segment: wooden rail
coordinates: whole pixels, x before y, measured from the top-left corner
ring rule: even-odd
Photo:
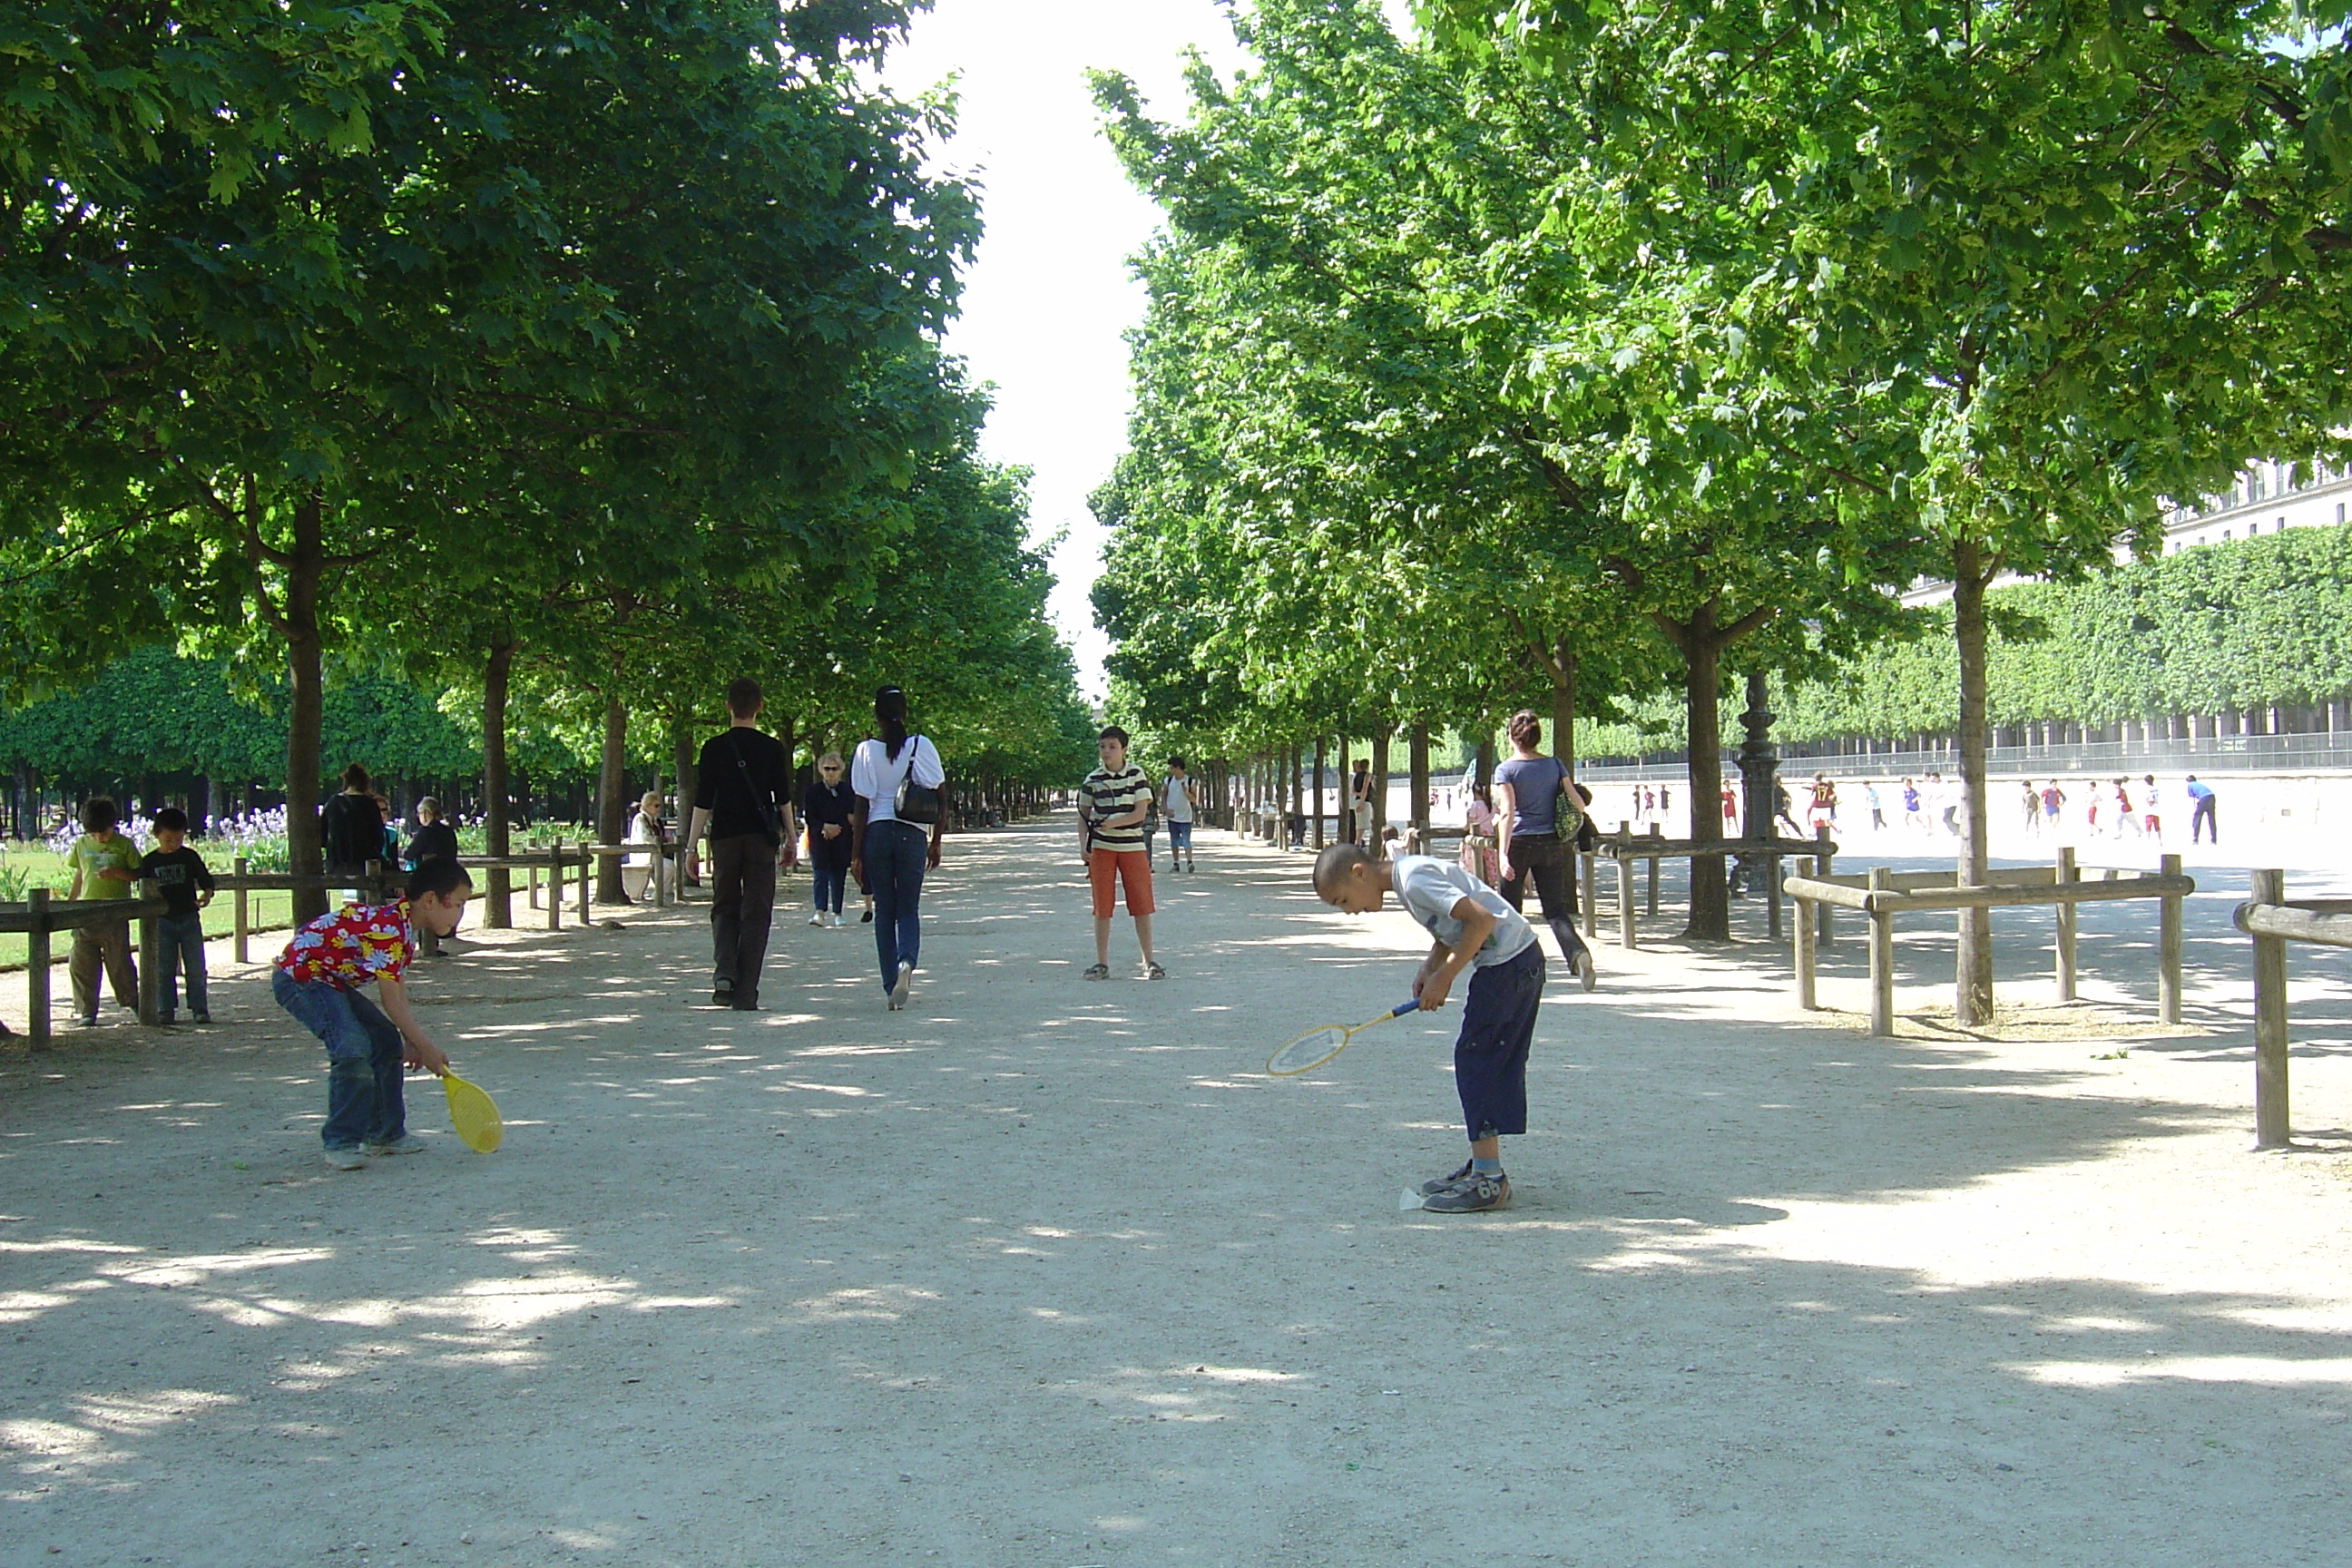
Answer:
[[[2158,1016],[2165,1024],[2180,1022],[2184,899],[2197,890],[2194,879],[2182,874],[2179,855],[2163,855],[2158,872],[2126,875],[2110,868],[2100,880],[2079,880],[2071,847],[2053,866],[1992,871],[1984,884],[1962,884],[1959,872],[1898,873],[1874,867],[1864,876],[1822,876],[1810,867],[1781,884],[1799,908],[1794,963],[1799,1006],[1809,1010],[1817,1007],[1817,966],[1812,921],[1805,918],[1807,905],[1849,908],[1865,914],[1872,922],[1870,954],[1871,1033],[1884,1037],[1894,1034],[1893,921],[1897,914],[2045,905],[2056,908],[2056,978],[2061,1001],[2075,999],[2077,984],[2075,908],[2081,903],[2157,898],[2160,902],[2158,955]]]
[[[2287,900],[2283,869],[2259,869],[2252,872],[2250,898],[2233,910],[2232,925],[2252,939],[2255,1004],[2255,1084],[2256,1148],[2264,1150],[2289,1147],[2292,1140],[2289,1118],[2289,1028],[2286,951],[2289,942],[2352,949],[2352,900]]]
[[[1634,835],[1630,822],[1622,820],[1616,834],[1601,837],[1594,851],[1580,854],[1585,896],[1583,913],[1584,934],[1590,939],[1597,934],[1597,858],[1606,858],[1615,863],[1616,913],[1621,946],[1630,950],[1639,945],[1631,885],[1633,861],[1647,862],[1646,913],[1654,918],[1657,912],[1659,861],[1709,857],[1765,858],[1773,863],[1767,882],[1769,935],[1775,940],[1780,935],[1779,861],[1794,855],[1828,867],[1838,849],[1822,827],[1811,840],[1782,838],[1720,840],[1705,844],[1690,839],[1666,839],[1654,825],[1645,835]],[[1822,942],[1832,940],[1826,907],[1816,914]]]

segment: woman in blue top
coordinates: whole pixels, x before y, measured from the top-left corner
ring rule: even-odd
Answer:
[[[1569,966],[1589,992],[1598,984],[1592,957],[1575,929],[1575,909],[1568,871],[1584,812],[1578,806],[1573,823],[1561,823],[1558,807],[1563,791],[1576,788],[1562,763],[1540,752],[1541,723],[1530,710],[1520,710],[1507,724],[1514,754],[1497,766],[1494,775],[1500,891],[1515,911],[1522,907],[1528,880],[1533,878],[1544,914]]]

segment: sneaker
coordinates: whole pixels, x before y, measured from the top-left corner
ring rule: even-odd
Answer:
[[[94,1013],[79,1016],[75,1021],[76,1026],[81,1028],[93,1028],[98,1026],[100,1020],[98,1016]]]
[[[1597,985],[1597,971],[1590,949],[1580,951],[1571,962],[1571,971],[1580,981],[1583,990],[1589,993],[1594,991]]]
[[[1418,1190],[1423,1197],[1432,1196],[1454,1187],[1465,1180],[1473,1173],[1474,1168],[1471,1163],[1465,1161],[1464,1164],[1447,1176],[1426,1181],[1421,1184]]]
[[[331,1168],[341,1171],[358,1170],[365,1166],[365,1158],[361,1149],[355,1147],[328,1148],[324,1150],[324,1163]]]
[[[165,1026],[170,1026],[176,1024],[176,1014],[170,1012],[160,1013],[158,1020],[159,1024]]]
[[[213,1021],[209,1014],[205,1012],[192,1013],[192,1022],[198,1026],[210,1026]]]
[[[1507,1177],[1473,1174],[1438,1193],[1425,1197],[1423,1206],[1426,1211],[1443,1213],[1473,1213],[1508,1207],[1512,1193]]]
[[[387,1156],[407,1154],[421,1152],[426,1148],[425,1142],[415,1135],[404,1135],[399,1139],[387,1142],[368,1142],[362,1147],[366,1156]]]
[[[807,923],[812,926],[823,928],[826,922],[826,918],[824,911],[819,911],[812,915]]]
[[[872,923],[875,919],[875,912],[870,909],[866,909],[860,917],[860,923]]]
[[[898,965],[897,981],[888,993],[890,1009],[895,1010],[904,1009],[910,996],[912,966],[911,962],[902,959]]]
[[[839,910],[831,911],[827,919],[827,923],[831,929],[840,929],[845,924]]]
[[[1150,980],[1164,980],[1167,976],[1167,973],[1161,965],[1155,962],[1150,962],[1145,965],[1145,979]]]
[[[1108,981],[1111,975],[1108,964],[1098,963],[1087,968],[1082,974],[1082,978],[1088,981]]]
[[[731,988],[714,988],[711,997],[712,1005],[721,1007],[732,1006],[733,1002],[733,994]]]

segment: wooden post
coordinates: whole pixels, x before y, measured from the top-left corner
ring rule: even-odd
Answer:
[[[2058,996],[2061,1003],[2075,1001],[2077,997],[2076,904],[2063,898],[2056,907],[2056,968]],[[2074,849],[2070,847],[2060,848],[2054,878],[2061,888],[2077,880]]]
[[[2255,1100],[2257,1150],[2285,1148],[2291,1144],[2289,1120],[2289,1030],[2286,989],[2286,942],[2284,938],[2252,937],[2255,1004]],[[2284,901],[2284,870],[2266,869],[2252,872],[2251,900],[2259,905],[2282,905]]]
[[[1815,839],[1820,847],[1813,858],[1816,877],[1826,880],[1833,875],[1833,856],[1829,849],[1830,835],[1828,825],[1822,824],[1815,827]],[[1817,902],[1818,917],[1818,943],[1825,948],[1833,942],[1832,916],[1834,906],[1825,901]]]
[[[240,965],[249,964],[249,939],[250,926],[248,893],[243,880],[249,875],[249,862],[247,857],[238,857],[233,861],[234,874],[237,883],[233,891],[233,960]]]
[[[601,858],[584,844],[581,848],[578,895],[578,914],[580,923],[584,927],[591,922],[592,875]]]
[[[51,952],[49,917],[50,889],[37,885],[27,890],[29,928],[26,938],[28,1037],[32,1049],[44,1049],[52,1037],[51,980]]]
[[[1622,858],[1616,860],[1616,892],[1621,946],[1629,952],[1638,947],[1633,883],[1634,875],[1632,860]],[[1630,832],[1622,836],[1630,840]]]
[[[546,930],[551,932],[561,931],[562,910],[565,884],[562,839],[559,836],[549,849],[546,875]]]
[[[136,978],[136,1005],[140,1024],[148,1026],[159,1026],[161,1022],[159,957],[160,941],[156,917],[151,912],[138,918],[138,973]],[[141,895],[142,900],[152,895],[151,888]]]
[[[537,863],[533,862],[529,868],[527,900],[530,907],[537,910],[540,906],[540,890],[539,887],[541,869]]]
[[[1654,919],[1658,913],[1659,868],[1660,857],[1654,854],[1647,858],[1647,891],[1646,914]],[[1649,837],[1654,840],[1663,841],[1662,827],[1654,823],[1649,829]]]
[[[2183,900],[2179,896],[2169,895],[2160,899],[2159,971],[2159,1019],[2166,1024],[2179,1024],[2181,1019],[2182,995]],[[2176,853],[2160,856],[2159,872],[2167,878],[2181,874],[2182,857]]]
[[[1889,1037],[1895,1034],[1895,985],[1892,911],[1871,910],[1871,939],[1869,969],[1871,990],[1871,1034]],[[1871,868],[1868,887],[1873,893],[1889,889],[1891,878],[1889,868]]]
[[[1583,934],[1589,942],[1597,938],[1597,899],[1593,895],[1597,883],[1594,874],[1595,855],[1589,853],[1580,853],[1576,858],[1581,868],[1584,894],[1581,911]]]
[[[1801,1010],[1816,1010],[1816,973],[1818,928],[1810,906],[1814,900],[1796,897],[1793,901],[1794,963],[1798,1005]],[[1801,875],[1816,876],[1817,858],[1803,858],[1800,859]]]

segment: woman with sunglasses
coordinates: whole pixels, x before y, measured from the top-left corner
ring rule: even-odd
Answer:
[[[814,887],[814,912],[808,923],[820,927],[843,925],[842,906],[852,858],[852,816],[857,801],[845,775],[844,763],[839,753],[828,752],[817,763],[818,777],[808,785],[803,799],[802,820],[805,826]]]

